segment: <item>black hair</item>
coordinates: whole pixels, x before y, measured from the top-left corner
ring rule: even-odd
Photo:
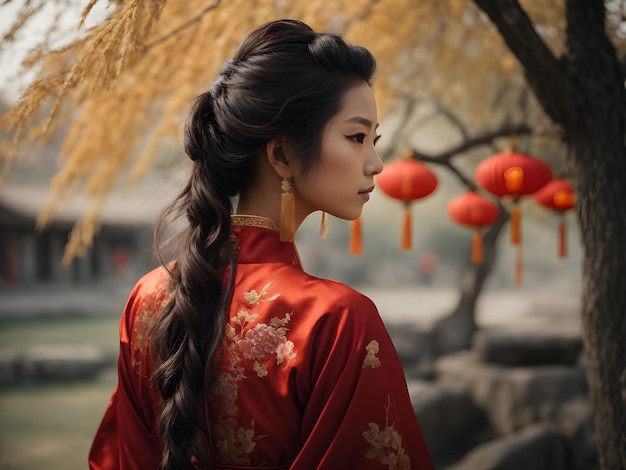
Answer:
[[[156,362],[153,377],[161,401],[158,419],[159,432],[163,446],[161,470],[192,469],[191,457],[209,468],[213,462],[210,419],[204,400],[220,363],[216,354],[223,338],[235,271],[234,255],[228,243],[231,228],[232,198],[247,189],[255,174],[258,155],[269,140],[283,135],[292,138],[303,172],[309,171],[315,165],[320,153],[321,139],[325,125],[340,110],[344,93],[359,83],[370,84],[375,70],[375,60],[365,48],[348,44],[338,35],[314,32],[308,25],[296,20],[277,20],[261,26],[246,37],[232,60],[228,61],[210,89],[196,98],[185,128],[184,150],[194,163],[187,185],[177,198],[160,216],[155,227],[156,252],[161,262],[171,274],[172,300],[163,308],[153,332],[152,345]],[[176,251],[171,265],[161,240],[171,220],[182,215],[188,220],[184,231],[175,238]],[[225,275],[229,276],[228,283],[222,282]]]

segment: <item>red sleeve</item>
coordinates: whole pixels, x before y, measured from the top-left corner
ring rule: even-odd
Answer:
[[[118,362],[118,383],[114,391],[92,445],[89,457],[89,468],[95,470],[121,469],[126,470],[141,470],[157,468],[161,453],[160,441],[155,432],[155,394],[148,378],[150,371],[147,350],[147,335],[155,314],[154,294],[145,291],[154,287],[154,276],[146,275],[135,287],[129,297],[120,322],[120,348]]]
[[[319,469],[334,470],[340,468],[407,470],[434,470],[432,461],[410,401],[402,368],[393,345],[373,303],[365,297],[354,293],[338,311],[325,315],[317,325],[311,350],[311,368],[305,380],[311,391],[304,410],[301,436],[303,447],[290,470]]]

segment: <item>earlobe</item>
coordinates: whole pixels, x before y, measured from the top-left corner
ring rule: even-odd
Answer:
[[[290,167],[286,149],[286,140],[284,136],[280,136],[268,141],[266,145],[266,155],[270,164],[281,178],[289,178],[292,172]]]

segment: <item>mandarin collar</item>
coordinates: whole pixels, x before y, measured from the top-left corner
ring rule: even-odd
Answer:
[[[259,216],[231,214],[231,245],[237,254],[237,263],[247,264],[252,263],[276,263],[302,266],[294,242],[281,242],[279,238],[279,223],[275,220]]]

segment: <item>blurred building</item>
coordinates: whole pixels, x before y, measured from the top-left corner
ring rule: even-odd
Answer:
[[[152,225],[162,205],[158,202],[165,197],[163,178],[152,177],[129,195],[125,195],[121,192],[112,194],[101,212],[101,225],[92,247],[85,257],[74,259],[69,267],[62,266],[61,260],[71,229],[89,207],[89,202],[80,196],[59,206],[53,221],[43,230],[36,230],[37,218],[47,199],[50,180],[56,170],[56,158],[49,161],[40,158],[18,160],[11,170],[8,178],[0,187],[0,289],[27,288],[39,285],[77,285],[101,282],[110,279],[131,279],[155,264],[151,251]]]

